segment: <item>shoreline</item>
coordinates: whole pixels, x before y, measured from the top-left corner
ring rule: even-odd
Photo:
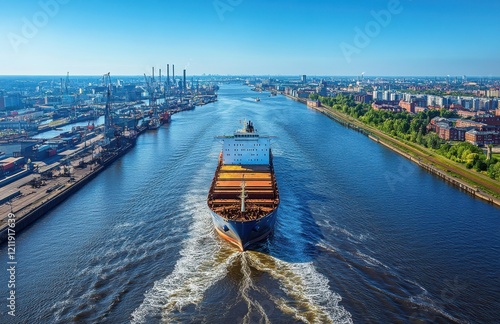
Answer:
[[[65,200],[77,192],[110,165],[123,156],[135,146],[135,140],[118,150],[113,151],[101,164],[90,169],[85,168],[79,171],[81,177],[73,182],[70,181],[62,183],[58,183],[49,189],[51,191],[43,192],[43,196],[32,202],[28,202],[17,210],[13,211],[11,206],[11,213],[4,209],[5,215],[0,216],[0,244],[6,242],[8,238],[9,228],[17,234],[43,216]],[[182,107],[169,111],[173,114],[187,110],[194,109],[196,106],[186,106],[186,108]],[[12,212],[15,216],[15,227],[11,228],[7,220]],[[137,137],[148,129],[145,127],[138,130]],[[203,104],[204,105],[215,102],[216,98]],[[36,190],[28,193],[28,195],[35,193]],[[0,205],[0,208],[8,208],[3,205]],[[21,185],[18,189],[26,185],[26,183]],[[46,188],[37,189],[42,191]],[[13,182],[16,180],[22,180],[16,178]],[[23,197],[20,193],[18,196]]]
[[[114,152],[100,165],[92,169],[81,178],[72,183],[62,185],[62,190],[55,195],[32,207],[30,203],[14,213],[15,217],[15,227],[10,229],[15,230],[15,234],[19,234],[24,229],[29,226],[42,217],[58,205],[71,196],[76,193],[110,165],[124,155],[134,147],[136,143],[130,143],[118,151]],[[7,241],[9,227],[7,223],[4,223],[0,229],[0,245]],[[17,217],[17,213],[28,207],[28,211],[21,216]]]
[[[432,159],[423,152],[414,148],[410,149],[409,145],[396,139],[386,140],[389,136],[380,131],[375,134],[361,122],[357,120],[352,120],[340,112],[333,111],[333,109],[322,105],[319,107],[309,107],[325,115],[336,122],[344,126],[355,130],[363,134],[372,140],[388,148],[404,157],[430,173],[439,177],[449,183],[473,196],[500,208],[500,199],[492,196],[482,191],[478,187],[482,186],[469,176],[470,172],[466,172],[456,167],[451,168],[452,163],[446,164],[442,163],[433,157]],[[447,173],[451,171],[447,169],[452,169],[465,178],[474,184],[465,183],[465,181]],[[296,98],[283,94],[286,97],[307,105],[307,99]],[[404,146],[418,157],[415,157],[411,154],[403,150],[399,146]],[[433,165],[439,166],[448,171],[442,170]],[[398,146],[394,145],[394,142],[397,142]]]

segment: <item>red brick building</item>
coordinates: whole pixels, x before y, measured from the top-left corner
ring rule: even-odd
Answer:
[[[475,145],[482,146],[490,144],[496,145],[500,144],[500,134],[499,132],[487,131],[481,131],[473,129],[465,133],[465,140]]]
[[[403,109],[397,105],[393,105],[388,103],[378,103],[374,102],[373,104],[372,102],[372,108],[375,110],[383,110],[398,113],[403,111]]]
[[[483,116],[479,117],[479,116],[474,119],[474,120],[478,122],[486,124],[486,125],[491,126],[496,130],[500,130],[500,116]]]
[[[487,129],[487,124],[476,121],[469,120],[465,119],[458,119],[455,124],[456,127],[472,127],[479,130],[483,131]]]
[[[466,132],[470,129],[463,126],[456,125],[455,127],[452,122],[446,118],[440,117],[434,117],[427,126],[427,130],[435,132],[441,138],[448,141],[464,141]]]
[[[318,100],[307,100],[307,106],[310,107],[320,107],[321,105],[320,101]]]
[[[416,104],[413,102],[407,102],[403,100],[402,99],[399,103],[399,106],[404,109],[408,112],[411,113],[415,113],[415,108]]]
[[[465,139],[465,135],[467,131],[467,129],[454,127],[447,125],[443,125],[441,128],[439,125],[437,133],[439,137],[445,140],[450,141],[464,141]]]
[[[477,116],[477,112],[473,111],[465,110],[456,110],[457,114],[462,117],[473,117]]]

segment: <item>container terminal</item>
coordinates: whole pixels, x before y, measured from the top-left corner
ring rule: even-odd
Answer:
[[[97,126],[89,121],[87,126],[75,126],[69,131],[62,132],[54,138],[46,139],[33,138],[24,136],[19,140],[3,138],[3,144],[14,145],[19,149],[10,156],[2,152],[0,163],[0,242],[7,240],[8,216],[10,212],[16,217],[16,233],[35,221],[78,190],[133,147],[138,136],[143,132],[152,131],[171,121],[171,115],[181,111],[192,109],[196,106],[215,101],[218,96],[214,93],[190,97],[187,101],[179,97],[174,103],[159,104],[155,97],[159,92],[158,82],[154,82],[154,69],[152,78],[145,77],[150,99],[148,105],[140,107],[126,107],[122,104],[116,105],[112,103],[114,89],[109,72],[103,76],[103,81],[106,86],[106,102],[103,113],[105,124]],[[175,98],[180,93],[177,87],[168,87]],[[69,118],[64,118],[60,126],[69,121],[76,122],[82,121]]]

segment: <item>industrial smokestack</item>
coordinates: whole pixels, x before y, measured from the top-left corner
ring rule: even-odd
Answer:
[[[175,78],[175,66],[173,63],[172,68],[172,78],[174,87],[176,87]]]
[[[152,67],[152,80],[154,83],[154,67]]]
[[[167,87],[168,87],[170,83],[169,74],[169,64],[167,64]]]
[[[186,69],[184,69],[183,72],[183,90],[186,91]]]
[[[161,84],[161,67],[159,70],[159,81]]]

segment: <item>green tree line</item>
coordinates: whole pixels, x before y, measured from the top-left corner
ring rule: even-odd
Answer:
[[[451,160],[464,164],[469,169],[473,168],[479,172],[485,172],[493,179],[500,180],[500,161],[494,158],[488,160],[482,149],[468,142],[463,142],[453,145],[443,140],[435,132],[427,132],[427,126],[432,118],[439,116],[446,118],[458,117],[456,113],[445,109],[437,110],[431,110],[414,114],[410,114],[405,111],[398,113],[382,110],[373,110],[370,104],[362,103],[355,103],[353,96],[347,96],[340,94],[334,97],[322,97],[316,94],[310,94],[311,100],[319,100],[323,105],[344,113],[366,124],[374,127],[382,131],[387,134],[397,138],[424,146]]]

